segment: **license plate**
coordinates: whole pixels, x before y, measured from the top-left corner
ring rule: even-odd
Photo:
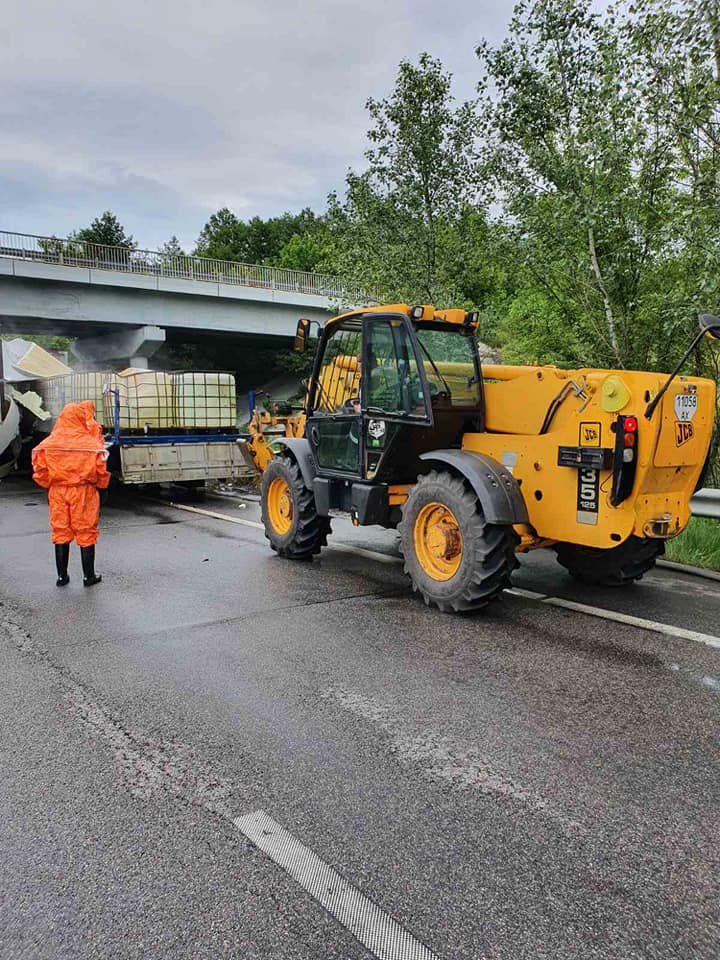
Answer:
[[[674,407],[677,421],[684,422],[691,421],[694,417],[697,409],[698,401],[697,395],[692,393],[679,393],[674,395]]]

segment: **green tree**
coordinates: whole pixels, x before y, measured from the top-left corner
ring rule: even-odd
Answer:
[[[70,240],[94,244],[123,247],[130,251],[136,249],[137,245],[132,236],[128,235],[115,214],[108,210],[94,220],[89,226],[76,231],[70,235]]]
[[[279,264],[283,250],[294,236],[311,237],[320,227],[320,221],[308,207],[296,214],[288,213],[265,220],[256,216],[247,221],[243,221],[227,208],[223,208],[211,216],[201,231],[195,253],[210,258],[256,264]]]
[[[329,269],[328,265],[332,260],[332,237],[324,226],[309,233],[299,234],[293,234],[280,250],[277,259],[277,265],[290,269],[313,272],[324,272]]]
[[[445,234],[443,249],[443,270],[448,279],[448,285],[456,291],[453,306],[464,306],[468,309],[477,308],[482,310],[481,338],[487,343],[499,344],[501,329],[509,300],[517,294],[518,270],[517,244],[503,224],[488,217],[484,209],[478,206],[467,206]]]
[[[187,269],[186,255],[176,236],[174,235],[160,247],[158,251],[160,259],[160,265],[163,273],[173,276],[185,276]]]
[[[463,209],[478,198],[475,135],[475,102],[455,104],[451,88],[451,77],[439,61],[422,52],[416,64],[402,60],[393,92],[382,100],[369,99],[366,105],[373,124],[367,135],[371,145],[366,154],[368,169],[362,173],[349,172],[343,201],[331,194],[329,220],[335,236],[335,261],[339,272],[383,285],[391,295],[445,302],[455,293],[445,270],[445,253],[453,238],[453,228]]]
[[[633,355],[631,339],[636,326],[639,286],[644,276],[643,265],[661,227],[657,217],[649,215],[653,196],[666,187],[670,172],[658,149],[648,158],[641,155],[648,139],[638,120],[623,71],[622,52],[616,34],[591,12],[589,0],[541,0],[517,4],[507,40],[495,51],[483,44],[477,50],[498,93],[484,102],[486,130],[495,137],[491,168],[505,200],[507,218],[523,251],[525,271],[544,300],[565,319],[584,358],[622,367]],[[642,166],[646,172],[647,184],[635,172]]]
[[[158,252],[166,259],[172,259],[181,256],[185,256],[185,252],[179,242],[176,236],[172,234],[171,238],[160,247]]]
[[[673,302],[692,310],[706,312],[720,308],[720,208],[717,201],[720,188],[720,20],[718,0],[638,0],[626,27],[634,60],[637,93],[651,100],[656,124],[667,130],[672,140],[675,184],[674,203],[669,218],[674,239],[664,265],[664,274],[673,285]]]
[[[223,260],[241,260],[239,253],[242,248],[244,233],[244,225],[229,208],[222,208],[215,213],[211,215],[201,232],[194,252],[196,255],[210,257]]]
[[[681,351],[691,324],[688,282],[696,289],[719,271],[710,265],[716,256],[717,136],[717,4],[646,0],[618,13],[610,7],[605,18],[593,13],[589,0],[523,0],[516,8],[508,39],[495,50],[483,43],[477,51],[497,94],[484,100],[482,115],[485,132],[492,145],[488,163],[504,207],[504,220],[517,245],[518,296],[533,304],[539,316],[511,303],[506,313],[504,335],[522,353],[525,338],[529,360],[556,348],[558,323],[566,328],[565,360],[613,366],[668,367]]]

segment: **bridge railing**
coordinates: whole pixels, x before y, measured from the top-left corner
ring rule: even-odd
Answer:
[[[179,255],[100,244],[91,242],[0,231],[0,257],[30,260],[86,269],[103,270],[205,282],[221,283],[288,292],[295,292],[324,297],[343,303],[358,305],[380,301],[379,291],[335,276],[270,266],[212,259],[198,256]]]

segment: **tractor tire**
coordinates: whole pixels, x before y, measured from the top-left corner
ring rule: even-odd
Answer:
[[[653,568],[658,557],[664,553],[666,543],[662,540],[648,539],[631,536],[625,542],[608,549],[586,547],[562,542],[556,548],[558,562],[567,569],[571,576],[583,584],[616,587],[627,586],[642,578],[644,574]]]
[[[512,527],[493,524],[486,521],[476,495],[463,479],[449,472],[433,471],[418,479],[402,509],[402,519],[398,527],[405,571],[410,577],[414,591],[420,593],[427,605],[434,605],[444,612],[463,612],[479,610],[499,595],[509,583],[512,570],[516,567],[515,548],[519,539]]]
[[[270,542],[271,548],[282,557],[295,560],[310,561],[326,544],[331,528],[329,518],[318,515],[313,494],[305,485],[299,466],[291,457],[279,455],[273,458],[262,475],[261,488],[261,513],[266,537]]]

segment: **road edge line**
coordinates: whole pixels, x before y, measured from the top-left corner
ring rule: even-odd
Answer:
[[[712,570],[658,558],[655,563],[658,567],[667,569],[693,576],[699,577],[720,583],[720,573]]]
[[[204,516],[254,528],[264,530],[264,525],[260,522],[234,517],[221,513],[171,501],[154,501],[163,503],[173,508]],[[395,564],[403,562],[402,558],[374,551],[344,543],[332,541],[326,545],[326,549],[339,552],[354,553],[366,558],[381,562]]]
[[[548,605],[554,606],[643,629],[677,638],[691,640],[702,643],[708,646],[720,649],[720,637],[714,636],[672,625],[658,622],[615,611],[606,610],[577,602],[555,597],[546,597],[541,602]]]
[[[162,501],[156,500],[155,502],[162,503],[168,506],[196,514],[237,524],[244,525],[258,529],[264,529],[263,523],[258,522],[229,516],[229,515],[203,509],[171,501]]]

